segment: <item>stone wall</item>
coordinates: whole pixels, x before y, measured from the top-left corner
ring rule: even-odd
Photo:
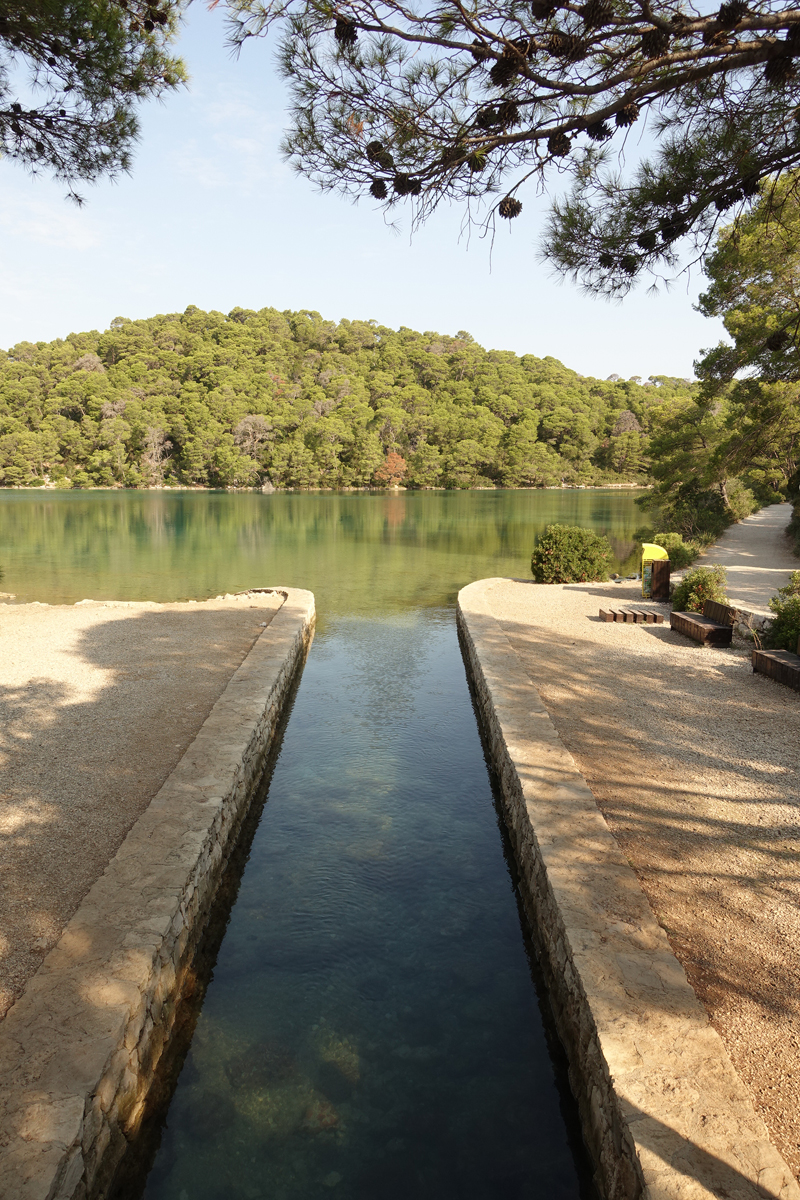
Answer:
[[[651,910],[643,892],[500,624],[492,617],[477,583],[458,594],[458,620],[462,646],[494,767],[499,775],[506,819],[519,868],[521,890],[548,987],[558,1029],[570,1061],[570,1084],[578,1102],[586,1142],[595,1165],[597,1187],[607,1200],[710,1200],[715,1198],[800,1200],[800,1189],[768,1134]]]
[[[62,936],[0,1026],[0,1200],[101,1200],[140,1120],[156,1065],[169,1038],[182,993],[191,984],[191,962],[220,878],[260,775],[294,675],[303,660],[313,635],[314,601],[311,592],[278,588],[286,600],[232,678],[191,745],[76,912]]]
[[[755,634],[762,639],[768,633],[775,618],[774,613],[752,609],[746,609],[734,604],[734,630],[743,637],[751,637]]]

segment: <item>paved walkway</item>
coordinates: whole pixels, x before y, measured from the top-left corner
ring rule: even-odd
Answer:
[[[126,835],[182,757],[230,679],[283,602],[282,594],[256,593],[207,601],[169,604],[85,601],[73,606],[0,605],[0,1020],[24,987]]]
[[[785,529],[791,517],[792,507],[788,502],[769,506],[728,529],[703,557],[703,564],[722,564],[727,570],[727,588],[729,599],[740,603],[744,608],[768,611],[770,598],[787,582],[791,572],[800,569],[800,560],[793,555],[790,541],[785,535]]]

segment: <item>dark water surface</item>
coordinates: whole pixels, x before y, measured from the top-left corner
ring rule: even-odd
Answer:
[[[411,1200],[588,1200],[592,1193],[559,1063],[550,1052],[504,844],[456,637],[453,604],[458,587],[485,575],[527,575],[534,534],[550,521],[578,523],[609,534],[623,565],[640,519],[630,493],[584,491],[378,494],[0,493],[0,587],[21,599],[68,603],[85,597],[169,600],[274,584],[308,587],[317,595],[318,631],[297,694],[243,875],[143,1194],[147,1200]]]

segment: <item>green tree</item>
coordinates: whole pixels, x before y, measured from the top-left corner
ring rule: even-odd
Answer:
[[[401,480],[407,487],[552,486],[564,480],[604,481],[615,473],[607,452],[615,430],[641,429],[636,437],[644,440],[669,408],[692,395],[684,383],[659,377],[646,388],[630,381],[598,381],[579,376],[554,359],[485,350],[461,330],[456,336],[379,326],[376,322],[328,322],[315,312],[246,311],[204,312],[192,305],[184,311],[139,321],[116,318],[106,332],[88,331],[49,343],[21,343],[0,356],[0,484],[27,486],[256,486],[268,479],[277,487],[364,487]]]
[[[727,419],[713,462],[718,475],[747,475],[764,492],[784,493],[794,482],[800,457],[800,203],[796,192],[797,176],[789,176],[766,188],[755,207],[721,232],[707,266],[711,286],[701,297],[697,308],[707,316],[721,318],[732,341],[709,350],[696,366],[705,403],[726,405]]]
[[[186,79],[183,63],[168,53],[168,45],[177,32],[180,0],[33,0],[23,4],[4,5],[0,14],[0,149],[5,157],[20,162],[33,173],[45,170],[68,185],[69,194],[80,202],[75,183],[118,174],[129,169],[132,149],[138,135],[137,104],[178,87]]]
[[[476,0],[476,4],[419,6],[388,0],[377,6],[367,0],[228,0],[235,46],[280,27],[279,63],[292,92],[292,117],[284,148],[296,167],[321,187],[360,198],[369,195],[388,208],[410,198],[416,221],[423,221],[441,200],[456,200],[472,211],[476,198],[488,202],[489,219],[518,217],[525,185],[547,185],[556,175],[572,174],[573,191],[555,203],[543,246],[553,261],[592,290],[623,293],[642,270],[674,269],[681,239],[688,235],[703,249],[724,212],[755,194],[760,179],[800,164],[796,117],[800,85],[794,60],[800,51],[798,12],[775,1],[724,0],[717,11],[702,14],[673,0],[639,5],[627,0],[537,0],[524,4]],[[646,117],[655,149],[624,176],[619,166],[631,127]]]

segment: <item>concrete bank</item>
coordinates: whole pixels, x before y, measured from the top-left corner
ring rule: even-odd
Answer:
[[[596,805],[593,794],[563,744],[510,639],[492,615],[479,582],[460,591],[458,603],[459,628],[494,766],[500,778],[506,817],[520,870],[524,899],[537,940],[559,1030],[570,1058],[572,1087],[579,1103],[586,1140],[595,1163],[600,1190],[608,1200],[697,1200],[715,1197],[800,1199],[800,1187],[775,1147],[656,919],[634,873]]]
[[[314,605],[312,593],[283,587],[284,602],[230,680],[194,740],[78,908],[63,934],[0,1025],[0,1199],[5,1200],[84,1200],[102,1196],[142,1112],[154,1069],[168,1040],[181,994],[191,977],[191,962],[221,875],[259,777],[294,674],[302,662],[313,635]]]

